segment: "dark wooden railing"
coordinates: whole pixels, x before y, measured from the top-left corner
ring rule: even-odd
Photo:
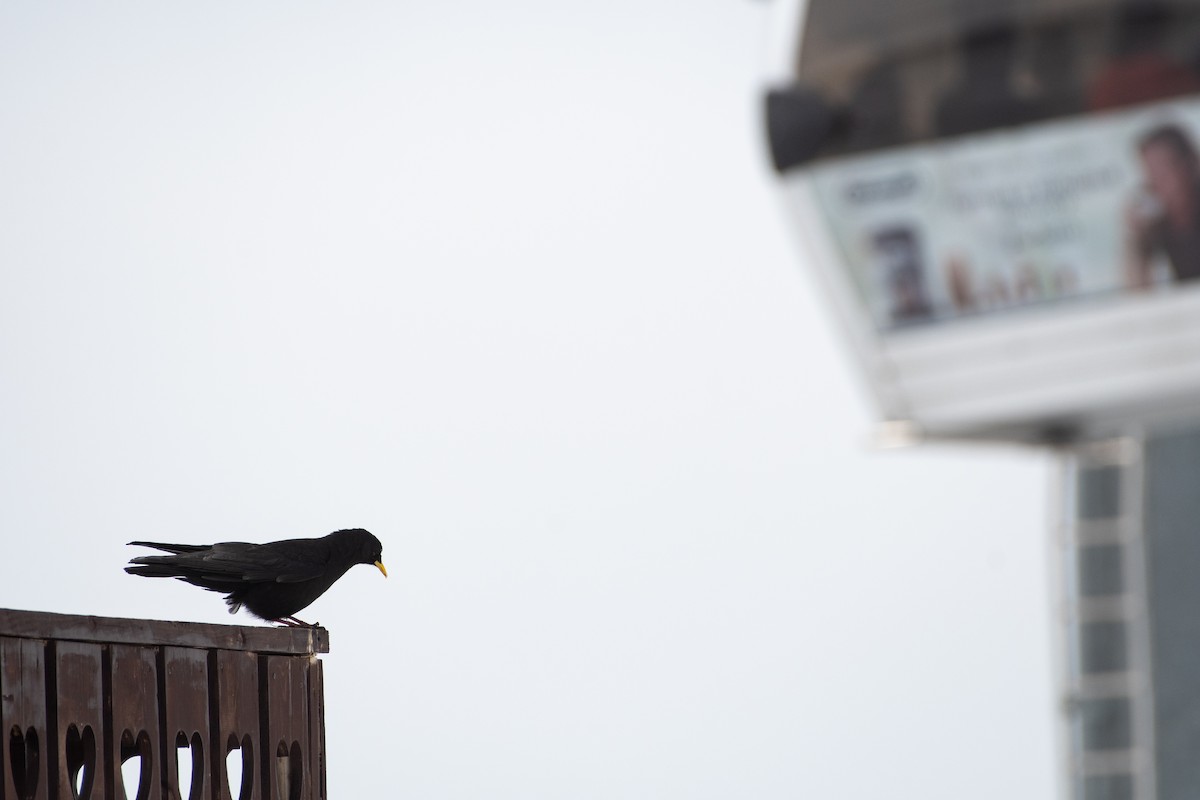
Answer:
[[[322,664],[316,654],[328,652],[328,634],[324,629],[231,626],[68,615],[0,609],[0,730],[4,737],[0,755],[0,800],[65,800],[83,798],[122,800],[325,800],[324,718]],[[229,762],[237,762],[240,753],[241,777],[231,786]],[[179,774],[190,761],[190,774]]]

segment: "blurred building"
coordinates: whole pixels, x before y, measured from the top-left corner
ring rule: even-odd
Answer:
[[[1055,448],[1062,455],[1063,489],[1057,534],[1062,545],[1062,605],[1064,796],[1089,800],[1173,800],[1200,795],[1200,459],[1200,241],[1200,2],[1144,0],[905,0],[884,4],[860,0],[780,2],[777,15],[789,32],[766,91],[766,133],[784,198],[809,265],[818,273],[879,409],[881,434],[888,441],[962,440],[1011,442]]]

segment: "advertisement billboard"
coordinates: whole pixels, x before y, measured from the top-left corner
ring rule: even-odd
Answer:
[[[941,324],[958,319],[1081,301],[1115,293],[1156,291],[1200,276],[1200,101],[1188,99],[1104,114],[825,161],[810,168],[815,203],[856,292],[878,332]]]

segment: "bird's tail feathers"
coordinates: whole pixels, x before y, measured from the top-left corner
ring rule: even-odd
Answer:
[[[153,563],[147,563],[143,562],[139,559],[134,565],[124,567],[127,573],[149,577],[178,577],[180,573],[179,569],[171,564]]]
[[[141,546],[148,547],[176,554],[196,552],[208,549],[208,545],[194,545],[184,544],[162,543],[143,541],[133,541],[128,543],[129,546]]]

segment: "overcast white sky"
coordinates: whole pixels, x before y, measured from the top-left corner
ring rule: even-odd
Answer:
[[[319,3],[263,0],[252,3],[0,3],[0,607],[231,623],[218,597],[173,582],[140,580],[123,573],[129,539],[267,541],[363,525],[381,537],[391,578],[356,568],[304,615],[331,629],[327,674],[329,790],[332,798],[756,798],[1044,800],[1054,795],[1056,767],[1049,561],[1053,463],[1035,452],[962,448],[876,453],[865,447],[874,414],[790,233],[766,164],[757,108],[769,4],[738,0]]]

